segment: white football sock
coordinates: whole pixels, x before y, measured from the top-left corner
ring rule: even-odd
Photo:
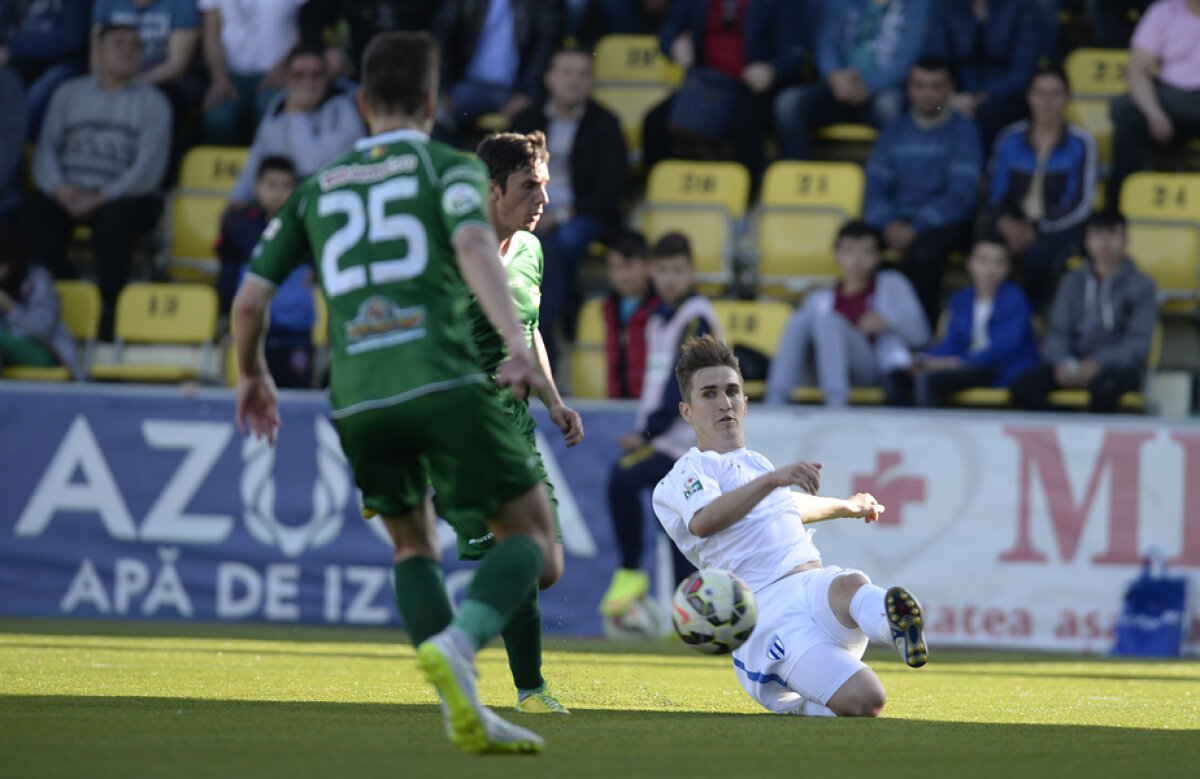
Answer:
[[[829,708],[812,700],[805,700],[802,709],[803,716],[820,717],[836,717],[837,715]]]
[[[864,584],[854,595],[850,604],[850,614],[869,639],[889,644],[892,640],[891,629],[887,619],[885,602],[886,590],[873,584]]]

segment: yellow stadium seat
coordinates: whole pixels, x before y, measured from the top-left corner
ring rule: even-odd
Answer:
[[[84,346],[79,356],[82,373],[87,376],[91,367],[101,314],[102,305],[99,290],[93,282],[82,280],[62,280],[54,283],[61,302],[61,317],[77,342]],[[64,366],[37,367],[33,366],[12,366],[4,368],[3,378],[13,380],[48,381],[69,381],[73,378],[70,369]]]
[[[128,284],[119,295],[115,319],[114,363],[94,364],[91,377],[100,380],[152,382],[177,382],[196,378],[203,367],[208,365],[212,341],[215,336],[218,314],[217,295],[211,286],[205,284],[140,282]],[[198,365],[191,365],[125,361],[125,344],[187,345],[199,349]]]
[[[232,147],[201,145],[189,149],[182,161],[178,185],[182,190],[205,191],[219,193],[229,193],[246,162],[248,149],[244,147]]]
[[[1011,402],[1011,396],[1008,388],[998,387],[976,387],[950,394],[947,398],[948,404],[956,406],[987,408],[1001,408],[1009,406]]]
[[[1113,128],[1109,114],[1109,103],[1107,98],[1076,98],[1069,100],[1066,110],[1066,117],[1068,121],[1081,127],[1089,132],[1095,140],[1097,148],[1097,157],[1101,168],[1106,171],[1111,164],[1112,154]],[[1103,186],[1096,189],[1102,190]]]
[[[819,128],[816,133],[817,139],[825,141],[873,144],[878,137],[878,131],[870,125],[850,123],[838,123]]]
[[[1128,49],[1112,49],[1078,48],[1069,52],[1064,65],[1073,94],[1078,97],[1110,97],[1124,94],[1127,90],[1126,71],[1130,56]]]
[[[844,222],[860,213],[864,189],[864,172],[857,164],[845,162],[811,162],[779,161],[769,167],[764,178],[761,206],[758,212],[759,291],[794,293],[836,276],[837,268],[833,260],[833,245],[836,232]]]
[[[661,53],[657,35],[633,35],[615,34],[602,37],[596,44],[592,79],[597,86],[608,86],[614,83],[641,83],[660,84],[675,88],[682,82],[683,69]]]
[[[608,370],[606,346],[606,330],[603,312],[603,298],[596,297],[585,301],[579,312],[577,326],[576,341],[571,351],[571,389],[573,397],[586,398],[604,398],[608,396]]]
[[[885,396],[882,388],[874,387],[855,387],[850,390],[849,399],[850,405],[883,405],[885,401]],[[823,402],[823,393],[818,387],[808,387],[800,386],[792,389],[789,397],[792,402],[808,404],[819,404]]]
[[[509,117],[497,112],[484,114],[477,118],[475,122],[475,129],[484,133],[499,132],[505,132],[509,127],[511,123]]]
[[[1053,391],[1049,395],[1049,403],[1065,408],[1086,409],[1090,400],[1088,391],[1084,389],[1062,389]],[[1152,338],[1147,364],[1148,373],[1154,371],[1158,366],[1161,356],[1163,335],[1161,323],[1156,323]],[[1136,390],[1123,394],[1119,400],[1118,407],[1121,411],[1142,412],[1146,406],[1144,393]]]
[[[610,110],[618,117],[628,150],[633,159],[640,159],[642,147],[642,126],[645,115],[654,107],[666,99],[671,93],[671,87],[661,84],[649,84],[645,85],[623,85],[597,86],[592,91],[592,98]]]
[[[647,183],[643,231],[651,245],[666,233],[677,231],[684,233],[690,240],[699,284],[727,285],[732,279],[732,258],[734,247],[734,221],[745,213],[749,196],[750,180],[746,168],[734,162],[700,162],[667,160],[653,166]]]
[[[228,203],[224,194],[193,194],[181,193],[173,197],[169,207],[170,225],[169,255],[166,268],[173,281],[211,281],[217,276],[219,265],[215,248],[219,236],[221,216]]]
[[[1128,176],[1122,184],[1120,196],[1120,210],[1128,220],[1149,220],[1193,223],[1200,225],[1200,173],[1137,172]]]
[[[1120,195],[1120,210],[1129,221],[1129,253],[1143,270],[1154,278],[1159,288],[1162,308],[1167,311],[1195,311],[1200,290],[1196,275],[1200,272],[1200,174],[1184,173],[1136,172],[1130,175],[1123,182]]]
[[[311,336],[314,347],[320,348],[328,345],[329,339],[329,316],[327,303],[323,292],[318,286],[314,286],[313,291],[314,304],[316,316],[311,332]]]
[[[758,351],[769,359],[774,357],[787,321],[793,311],[792,306],[782,301],[749,301],[720,300],[712,302],[723,327],[728,345],[748,347]],[[744,390],[750,399],[762,399],[765,389],[765,380],[746,380]]]

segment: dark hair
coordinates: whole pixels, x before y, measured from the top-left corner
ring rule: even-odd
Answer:
[[[300,40],[290,49],[286,56],[286,62],[289,67],[294,61],[294,60],[302,56],[314,56],[321,60],[323,69],[325,61],[324,58],[326,49],[323,45],[310,41]]]
[[[682,232],[671,232],[662,236],[654,245],[649,258],[654,259],[684,255],[689,263],[693,263],[691,248],[689,240]]]
[[[967,256],[969,258],[974,252],[977,247],[982,244],[987,244],[997,246],[1002,250],[1005,257],[1011,265],[1012,261],[1012,254],[1005,242],[998,232],[992,230],[988,230],[975,237],[970,246]]]
[[[546,61],[546,72],[549,72],[560,55],[583,55],[591,62],[593,54],[586,49],[575,46],[564,45],[556,49]]]
[[[1040,78],[1047,76],[1053,77],[1059,79],[1062,83],[1067,93],[1071,93],[1071,88],[1069,78],[1062,66],[1051,63],[1045,63],[1039,66],[1037,70],[1030,79],[1027,85],[1026,91],[1031,90],[1034,83]]]
[[[29,268],[29,261],[28,248],[23,235],[13,223],[0,223],[0,265],[6,265],[10,268],[8,274],[0,284],[0,289],[4,290],[11,297],[17,300],[21,299],[21,288],[28,276]]]
[[[501,192],[505,192],[509,176],[518,171],[531,168],[538,163],[548,163],[549,153],[546,144],[546,137],[542,131],[534,131],[527,134],[507,132],[494,134],[484,139],[477,147],[476,154],[486,165],[490,180],[499,185]]]
[[[741,379],[740,363],[731,347],[717,340],[710,333],[692,338],[685,342],[682,348],[682,354],[676,366],[676,377],[684,403],[689,401],[690,385],[694,375],[703,368],[725,366],[733,368]]]
[[[629,230],[622,230],[610,239],[608,243],[608,249],[628,259],[638,259],[643,261],[647,259],[648,246],[644,237],[639,233]]]
[[[140,31],[138,25],[117,23],[106,23],[100,27],[97,40],[103,40],[109,34],[116,31],[127,30],[137,33],[139,37],[139,43],[141,42]]]
[[[1092,230],[1117,231],[1118,227],[1121,231],[1126,231],[1127,222],[1124,216],[1118,211],[1114,209],[1104,209],[1106,210],[1096,211],[1091,214],[1085,222],[1084,226],[1085,232]]]
[[[842,225],[838,231],[835,240],[835,247],[846,239],[856,239],[869,238],[873,240],[877,251],[883,251],[883,241],[880,232],[870,224],[862,220],[850,220]]]
[[[366,102],[372,111],[385,115],[398,114],[409,117],[424,115],[426,97],[436,90],[439,66],[438,46],[433,36],[427,32],[392,31],[378,34],[372,38],[362,56],[361,69],[362,87]]]
[[[280,172],[291,175],[294,178],[298,178],[297,170],[291,159],[287,157],[279,155],[270,155],[263,158],[259,164],[256,174],[256,180],[262,178],[267,172]]]
[[[953,80],[953,72],[948,61],[939,57],[926,55],[919,58],[913,65],[913,69],[918,69],[929,72],[941,72],[946,74],[949,79]]]

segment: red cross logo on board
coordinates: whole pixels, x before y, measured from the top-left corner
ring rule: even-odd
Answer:
[[[874,474],[857,474],[853,476],[852,493],[870,493],[880,503],[886,507],[886,511],[880,516],[879,525],[902,525],[904,505],[910,503],[924,503],[926,494],[926,481],[924,476],[889,473],[903,461],[902,453],[894,450],[883,450],[876,453],[876,468]]]

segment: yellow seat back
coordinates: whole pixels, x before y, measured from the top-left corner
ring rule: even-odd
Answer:
[[[754,301],[716,300],[713,305],[724,330],[729,346],[744,346],[752,348],[768,357],[775,355],[787,321],[794,311],[792,306],[782,301]]]
[[[174,197],[171,207],[171,236],[168,269],[172,279],[180,281],[211,281],[216,275],[220,266],[216,254],[216,244],[219,236],[221,216],[228,202],[224,194],[184,194]]]
[[[596,44],[593,68],[593,80],[598,85],[607,85],[611,82],[634,82],[658,84],[674,87],[681,83],[684,70],[660,52],[658,36],[652,35],[638,35],[614,34],[602,37]]]
[[[656,164],[651,171],[647,185],[646,198],[648,204],[662,203],[719,206],[725,209],[729,216],[737,218],[743,215],[748,203],[750,180],[748,171],[736,162],[698,162],[679,160],[667,160]]]
[[[649,111],[668,97],[672,90],[670,86],[650,83],[643,85],[614,85],[598,86],[593,89],[591,95],[597,102],[612,111],[618,118],[627,147],[632,153],[640,153],[642,146],[642,127],[644,118]]]
[[[1126,72],[1130,56],[1129,51],[1125,49],[1076,48],[1068,54],[1064,66],[1074,95],[1079,96],[1105,97],[1121,95],[1127,92]]]
[[[1134,222],[1129,225],[1128,252],[1139,268],[1154,279],[1164,310],[1183,311],[1195,309],[1200,288],[1200,231],[1192,225],[1145,224]]]
[[[729,270],[729,254],[732,238],[729,220],[711,212],[665,205],[647,211],[644,220],[643,231],[648,242],[652,246],[665,235],[672,232],[680,232],[687,236],[691,247],[693,261],[698,280],[705,283],[721,283],[728,280]]]
[[[55,288],[60,298],[62,309],[62,318],[77,341],[87,341],[95,339],[98,335],[102,304],[98,287],[92,282],[84,280],[61,280],[55,282]]]
[[[1110,116],[1108,99],[1074,98],[1067,103],[1066,116],[1068,121],[1081,127],[1089,132],[1096,142],[1098,163],[1106,168],[1111,165],[1113,130]]]
[[[1200,224],[1200,174],[1192,173],[1137,172],[1130,175],[1123,181],[1120,194],[1120,211],[1131,221],[1139,220],[1176,221]]]
[[[233,147],[202,145],[189,149],[182,160],[179,179],[179,188],[186,190],[199,190],[226,193],[230,191],[245,164],[249,149],[242,147]]]
[[[606,398],[608,393],[608,369],[606,347],[606,331],[603,312],[603,298],[596,297],[585,301],[578,313],[576,341],[571,353],[571,387],[573,396],[583,398]]]
[[[215,337],[218,314],[218,301],[216,293],[210,285],[195,283],[166,283],[139,282],[126,285],[118,297],[114,328],[116,336],[123,341],[139,343],[190,344],[199,345],[210,341]]]

